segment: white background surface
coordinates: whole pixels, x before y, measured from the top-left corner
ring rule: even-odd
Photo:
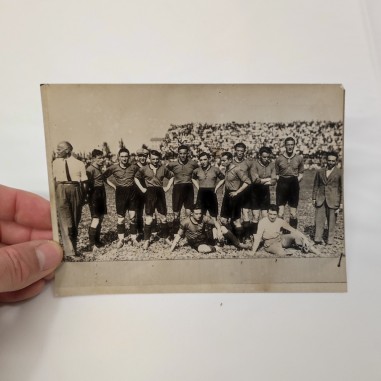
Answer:
[[[381,311],[379,234],[380,230],[380,176],[381,42],[381,2],[348,0],[154,1],[49,0],[22,1],[0,0],[0,166],[0,183],[48,195],[48,189],[39,83],[342,83],[346,89],[345,148],[345,193],[348,294],[244,294],[130,295],[54,298],[51,285],[40,297],[26,303],[0,307],[0,380],[186,380],[381,380]]]

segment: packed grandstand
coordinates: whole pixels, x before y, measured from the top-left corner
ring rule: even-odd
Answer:
[[[171,124],[165,136],[152,138],[150,142],[141,144],[144,148],[161,150],[163,162],[166,162],[177,158],[177,149],[179,145],[184,144],[190,148],[190,153],[196,159],[201,152],[209,152],[218,166],[221,153],[225,151],[232,151],[234,145],[239,142],[244,142],[247,147],[247,156],[254,158],[262,146],[270,147],[273,155],[273,159],[283,151],[285,138],[291,136],[296,139],[296,150],[304,156],[304,164],[306,169],[314,169],[321,166],[327,152],[336,151],[339,156],[339,166],[342,166],[343,128],[343,122],[317,121],[298,121],[287,123],[249,122],[245,123],[237,123],[233,121],[226,123],[190,123],[177,125]],[[117,153],[110,150],[107,143],[102,143],[105,160],[105,168],[118,160]],[[91,152],[86,153],[76,153],[75,156],[89,165],[91,157]],[[125,146],[121,139],[119,143],[120,148]],[[135,154],[131,151],[131,159],[134,160]],[[56,155],[53,152],[53,160]]]
[[[320,165],[321,158],[326,152],[337,151],[341,162],[342,158],[343,134],[343,122],[309,121],[298,121],[290,123],[276,123],[256,122],[238,123],[234,122],[221,124],[191,123],[176,125],[172,124],[160,145],[163,156],[167,160],[176,157],[177,148],[181,143],[189,146],[193,156],[197,156],[200,152],[207,152],[216,158],[224,151],[231,151],[233,146],[238,142],[244,142],[248,149],[248,155],[255,157],[260,148],[264,146],[271,148],[274,157],[280,154],[284,146],[284,139],[290,135],[297,140],[297,148],[304,157],[306,167]]]

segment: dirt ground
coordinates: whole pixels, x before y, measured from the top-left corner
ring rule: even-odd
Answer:
[[[238,250],[232,246],[226,245],[217,252],[206,254],[201,254],[188,246],[185,240],[180,241],[180,245],[171,254],[169,245],[159,240],[153,242],[147,251],[142,250],[142,241],[137,247],[127,243],[120,249],[116,248],[117,238],[116,227],[117,219],[115,207],[114,193],[113,189],[106,185],[108,212],[103,221],[101,238],[105,245],[95,251],[89,251],[88,230],[91,220],[88,204],[84,206],[79,230],[78,249],[80,256],[72,257],[66,257],[66,261],[84,262],[99,261],[137,260],[194,259],[229,258],[276,258],[275,255],[267,253],[261,246],[254,256],[251,250]],[[314,208],[311,201],[312,188],[315,171],[307,170],[301,183],[300,201],[298,209],[298,229],[312,239],[314,232]],[[321,253],[321,257],[339,257],[344,251],[344,227],[343,216],[341,212],[338,217],[334,245],[327,246],[323,245],[317,246]],[[290,248],[286,250],[287,256],[294,257],[317,257],[316,254],[302,252],[296,248]],[[169,213],[168,219],[171,223],[171,189],[167,194],[167,202]],[[218,191],[219,207],[221,207],[222,191]],[[272,187],[272,201],[275,202],[275,187]],[[288,221],[287,207],[285,217]]]

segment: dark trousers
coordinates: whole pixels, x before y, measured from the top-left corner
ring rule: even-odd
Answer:
[[[327,220],[328,230],[328,239],[326,243],[333,244],[334,240],[336,220],[337,216],[335,212],[336,209],[329,208],[325,201],[320,207],[316,207],[315,216],[315,241],[322,241],[325,223]]]

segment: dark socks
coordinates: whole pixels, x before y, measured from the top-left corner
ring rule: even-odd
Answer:
[[[236,227],[235,230],[237,238],[238,238],[239,242],[243,242],[242,241],[244,237],[244,231],[243,227],[239,226],[241,227]]]
[[[151,234],[152,226],[150,225],[145,224],[144,227],[144,240],[149,240],[151,236]]]
[[[123,234],[124,236],[125,232],[125,225],[124,223],[122,224],[117,224],[117,231],[118,235],[121,234]]]
[[[101,232],[101,223],[98,223],[98,226],[96,227],[95,242],[97,244],[101,244],[100,238]]]
[[[243,238],[245,239],[250,237],[252,229],[251,230],[251,225],[250,221],[244,221],[242,222],[243,234]]]
[[[137,229],[136,222],[131,222],[130,225],[130,234],[132,235],[136,235],[137,233]]]
[[[224,235],[235,247],[239,247],[240,242],[236,236],[229,230],[227,230],[227,231]]]
[[[168,238],[169,234],[168,223],[164,223],[160,224],[160,226],[159,233],[160,237],[165,239]]]
[[[295,229],[297,229],[298,221],[298,220],[299,219],[295,218],[290,217],[290,221],[289,222],[290,226],[294,228]]]
[[[173,221],[173,235],[176,235],[178,233],[180,226],[180,219],[176,218]]]
[[[97,230],[96,228],[90,227],[89,230],[89,242],[91,247],[93,247],[94,246],[96,242],[96,238]]]

